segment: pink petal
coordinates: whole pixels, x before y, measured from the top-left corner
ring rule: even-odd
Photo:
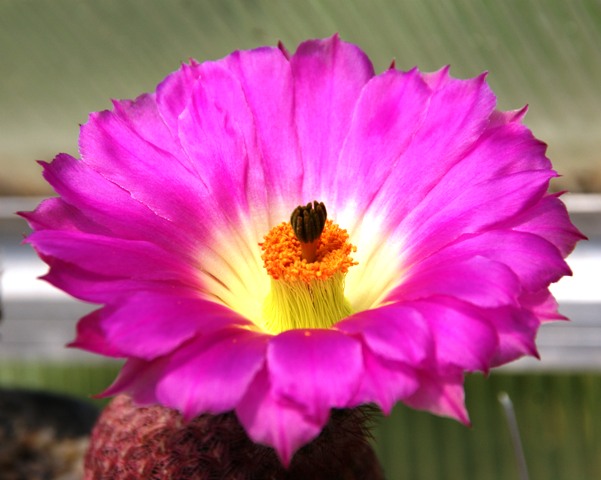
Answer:
[[[534,292],[525,292],[520,298],[520,303],[522,306],[530,311],[543,322],[562,320],[566,320],[566,317],[559,313],[558,309],[559,307],[556,300],[546,287],[542,289]]]
[[[104,234],[108,233],[108,229],[104,226],[98,224],[90,219],[77,208],[67,204],[64,200],[59,197],[54,197],[43,200],[33,212],[18,212],[19,215],[27,220],[32,230],[44,230],[49,229],[53,230],[82,231]]]
[[[401,304],[391,304],[376,309],[359,312],[336,324],[335,328],[350,335],[358,336],[375,355],[388,360],[413,365],[420,365],[427,361],[432,352],[434,347],[430,330],[419,311]]]
[[[187,109],[182,114],[180,120],[180,134],[184,147],[195,163],[202,166],[202,181],[216,198],[217,203],[224,203],[222,196],[229,192],[235,205],[248,208],[244,190],[246,170],[248,166],[247,150],[253,152],[255,148],[248,108],[239,90],[236,80],[220,65],[215,65],[215,71],[203,73],[208,79],[198,83]],[[217,97],[211,89],[229,91],[229,95],[223,98]],[[230,112],[238,108],[241,121],[231,118]],[[240,214],[248,212],[233,212]]]
[[[525,116],[528,110],[528,106],[527,105],[519,109],[508,111],[495,111],[491,116],[489,126],[491,128],[512,123],[520,123]]]
[[[43,260],[52,265],[49,272],[40,278],[74,297],[87,302],[99,304],[106,303],[119,297],[146,290],[154,290],[163,283],[159,280],[144,280],[128,278],[119,278],[96,275],[71,263],[54,258],[46,258],[42,256]],[[168,289],[173,287],[172,283],[165,282]]]
[[[223,62],[204,63],[200,68],[201,77],[195,85],[189,102],[179,118],[179,135],[183,147],[197,168],[202,184],[206,185],[210,198],[207,209],[203,213],[205,223],[216,225],[227,223],[239,224],[250,216],[250,202],[267,205],[265,183],[252,115],[239,82],[228,70]],[[257,229],[263,228],[263,234],[268,227],[268,219],[258,217]]]
[[[107,389],[96,397],[103,398],[116,395],[120,393],[126,393],[130,395],[135,403],[139,406],[144,406],[157,404],[158,400],[156,396],[156,384],[162,373],[164,367],[168,360],[168,356],[150,362],[138,359],[134,357],[129,357],[121,369],[117,378]]]
[[[190,97],[190,93],[193,89],[195,83],[200,75],[201,65],[192,59],[189,64],[182,64],[180,68],[166,77],[157,87],[156,100],[158,112],[169,130],[176,136],[179,129],[179,117],[188,103]]]
[[[156,395],[159,403],[179,409],[188,420],[204,412],[216,414],[235,409],[245,394],[251,382],[264,364],[267,345],[270,336],[246,328],[230,327],[196,338],[170,355],[157,382]]]
[[[402,401],[413,408],[429,411],[436,414],[449,417],[454,418],[463,423],[469,425],[469,417],[464,402],[463,375],[461,371],[457,369],[448,371],[443,373],[438,373],[430,371],[422,371],[419,377],[420,387],[412,396]]]
[[[392,69],[372,78],[364,87],[358,100],[347,137],[340,154],[332,191],[336,197],[335,204],[340,208],[351,204],[355,216],[360,217],[369,206],[372,198],[377,195],[382,185],[395,169],[400,167],[399,159],[408,148],[428,111],[431,92],[416,69],[404,74]],[[362,182],[356,182],[358,174],[362,178]],[[362,200],[356,205],[358,199]]]
[[[511,304],[517,304],[517,298],[521,289],[517,276],[504,264],[479,256],[468,258],[460,258],[448,263],[444,255],[435,255],[410,269],[402,283],[387,295],[386,301],[406,301],[424,299],[433,296],[447,296],[485,307],[494,307]]]
[[[464,238],[435,254],[436,261],[440,263],[451,263],[475,256],[481,256],[506,265],[517,275],[521,284],[526,290],[533,291],[546,287],[551,283],[557,281],[565,275],[571,275],[571,271],[558,250],[550,243],[538,236],[521,232],[506,230],[495,230]]]
[[[78,348],[106,356],[121,358],[126,357],[126,354],[107,341],[101,326],[102,320],[101,309],[98,309],[80,319],[77,324],[77,335],[75,340],[67,345],[69,347]]]
[[[338,323],[335,328],[359,339],[363,342],[364,373],[361,377],[361,384],[352,403],[377,403],[386,413],[390,411],[395,402],[414,393],[418,386],[414,370],[416,366],[427,366],[433,361],[434,345],[428,325],[417,310],[398,304],[391,304],[377,309],[360,312]]]
[[[381,189],[372,206],[373,212],[387,212],[385,219],[391,231],[414,209],[434,187],[474,144],[487,126],[489,116],[495,106],[495,98],[483,76],[470,80],[459,80],[450,78],[445,70],[439,74],[440,80],[430,85],[434,90],[428,103],[426,117],[420,124],[409,146],[400,158]]]
[[[401,363],[391,361],[376,355],[366,348],[363,353],[365,374],[361,378],[360,386],[351,403],[356,405],[371,403],[376,403],[386,415],[390,413],[395,403],[410,396],[417,390],[419,383],[417,375],[412,367]]]
[[[536,334],[541,323],[531,312],[523,308],[501,307],[502,308],[492,309],[486,312],[486,317],[496,330],[499,339],[497,351],[491,362],[491,367],[504,364],[526,355],[538,357],[535,341]]]
[[[88,122],[81,127],[80,142],[80,149],[83,161],[105,178],[128,192],[135,199],[149,208],[157,215],[179,226],[189,226],[198,241],[208,241],[212,225],[206,225],[199,217],[211,200],[207,187],[199,180],[190,161],[178,151],[170,152],[153,144],[141,136],[137,131],[137,126],[142,121],[152,123],[156,129],[168,128],[161,123],[155,111],[148,108],[138,109],[135,117],[126,116],[126,111],[132,112],[133,108],[129,105],[117,112],[104,111],[90,115]],[[143,121],[138,117],[145,114]],[[144,101],[149,102],[146,96]]]
[[[264,365],[266,345],[270,337],[249,329],[233,326],[217,330],[209,334],[196,337],[180,347],[170,354],[151,361],[146,361],[130,357],[117,379],[102,395],[108,396],[123,392],[129,393],[136,403],[143,405],[157,403],[179,410],[188,420],[201,413],[222,413],[234,409],[240,402],[252,380]]]
[[[54,204],[56,212],[42,212],[32,215],[34,219],[52,213],[52,222],[46,228],[61,229],[64,222],[56,224],[58,220],[69,215],[73,221],[77,221],[77,229],[88,232],[134,240],[147,240],[160,244],[166,248],[176,248],[179,253],[186,253],[190,250],[194,234],[185,226],[177,228],[170,222],[158,216],[144,204],[135,199],[125,190],[106,179],[83,162],[64,154],[60,154],[49,164],[44,163],[44,176],[69,207]]]
[[[269,48],[265,47],[256,50],[235,52],[224,60],[230,70],[240,83],[240,87],[250,110],[255,131],[257,147],[260,153],[253,159],[252,168],[259,170],[264,180],[267,200],[271,214],[269,227],[288,217],[292,202],[302,203],[301,192],[303,177],[303,169],[294,120],[294,86],[290,64],[287,58],[279,48]],[[252,182],[252,174],[249,174],[248,184]],[[238,115],[238,111],[233,111],[231,115]]]
[[[169,353],[177,348],[192,337],[209,334],[213,331],[228,326],[253,327],[252,323],[224,306],[213,302],[203,300],[197,296],[190,296],[190,292],[180,289],[172,289],[168,291],[135,292],[121,299],[115,299],[114,303],[101,311],[99,325],[108,343],[127,355],[146,360],[150,360]]]
[[[497,332],[491,324],[483,311],[468,304],[441,297],[425,301],[415,302],[410,305],[420,312],[434,339],[436,360],[438,365],[452,365],[468,371],[488,371],[491,360],[497,350],[499,342]]]
[[[398,304],[391,304],[377,309],[360,312],[338,323],[335,328],[361,340],[363,344],[364,373],[361,377],[361,383],[352,403],[377,403],[385,413],[389,413],[395,402],[414,393],[418,386],[414,370],[416,366],[427,366],[433,361],[434,345],[428,325],[417,310]]]
[[[547,148],[546,144],[535,138],[527,127],[520,123],[515,121],[512,116],[501,118],[508,123],[502,123],[499,117],[500,113],[496,112],[487,129],[457,166],[469,181],[478,182],[504,175],[526,171],[551,170],[551,163],[545,154]]]
[[[426,72],[422,75],[424,80],[429,87],[433,90],[442,90],[450,83],[454,80],[449,74],[450,70],[450,65],[446,65],[437,71],[431,72]]]
[[[406,236],[406,253],[409,262],[426,257],[465,234],[479,232],[520,214],[537,203],[547,190],[549,181],[555,174],[549,170],[529,171],[512,174],[491,179],[478,183],[473,183],[463,176],[460,165],[452,173],[445,176],[429,193],[422,203],[405,218],[398,227],[398,232]]]
[[[156,99],[156,94],[142,94],[134,100],[128,100],[114,101],[114,114],[118,117],[125,123],[130,125],[133,132],[145,141],[159,149],[177,156],[177,157],[183,164],[187,163],[179,142],[176,133],[168,128],[159,110]]]
[[[543,198],[534,206],[525,212],[517,218],[511,219],[515,229],[535,234],[549,241],[559,249],[563,257],[566,257],[574,248],[578,241],[586,238],[571,222],[565,205],[554,195],[548,195]]]
[[[155,265],[148,264],[149,276],[143,275],[137,278],[133,276],[108,276],[94,273],[89,270],[83,269],[73,263],[55,258],[42,256],[45,261],[51,265],[50,272],[41,278],[58,288],[81,300],[97,304],[106,303],[114,304],[120,298],[125,298],[140,292],[155,292],[159,294],[170,294],[178,292],[186,296],[216,302],[230,306],[237,305],[236,301],[244,301],[241,297],[248,291],[240,289],[240,285],[227,286],[224,282],[231,280],[222,270],[220,273],[221,279],[204,269],[189,273],[188,278],[181,282],[175,281],[167,277],[163,278],[154,270]],[[253,300],[257,297],[258,282],[248,286],[250,290],[249,295],[254,292]],[[248,277],[241,276],[241,281]]]
[[[319,422],[314,418],[308,418],[301,407],[274,394],[267,370],[264,370],[257,375],[243,398],[236,407],[236,413],[240,421],[253,441],[274,447],[283,465],[288,466],[295,452],[301,447],[317,437],[328,419]]]
[[[329,191],[332,179],[335,178],[337,159],[350,126],[354,108],[363,87],[374,74],[372,65],[366,55],[356,46],[340,41],[338,35],[322,40],[312,40],[302,43],[290,60],[294,82],[294,96],[297,131],[304,165],[303,190],[305,197],[304,202],[311,201]]]
[[[188,282],[194,278],[192,267],[185,264],[155,245],[146,241],[125,240],[112,237],[76,232],[41,230],[30,235],[27,240],[46,261],[52,264],[52,259],[56,258],[70,264],[77,265],[76,269],[85,269],[91,276],[134,278],[142,280],[149,280],[179,282]]]
[[[348,405],[358,387],[363,370],[363,362],[360,342],[340,332],[329,330],[291,330],[282,333],[272,339],[268,351],[268,366],[273,394],[276,398],[296,403],[301,407],[304,415],[322,425],[327,419],[331,408],[342,408]]]

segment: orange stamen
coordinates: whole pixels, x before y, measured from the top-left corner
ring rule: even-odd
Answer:
[[[264,241],[261,245],[263,252],[262,257],[266,270],[273,279],[277,280],[281,279],[288,282],[301,281],[305,283],[309,283],[317,279],[327,279],[337,272],[346,273],[349,267],[357,264],[350,256],[351,252],[357,251],[355,247],[348,242],[348,232],[335,224],[331,220],[327,220],[320,238],[306,245],[315,244],[314,262],[305,256],[301,242],[297,239],[290,224],[285,222],[273,228],[265,237]]]

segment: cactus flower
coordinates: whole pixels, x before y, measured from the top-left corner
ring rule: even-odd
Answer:
[[[537,355],[535,337],[541,322],[561,318],[548,286],[570,272],[564,259],[583,236],[574,228],[558,195],[548,193],[549,182],[555,175],[542,144],[522,122],[525,110],[500,112],[485,75],[465,80],[452,78],[447,67],[433,73],[391,68],[377,75],[364,51],[335,37],[303,42],[292,55],[281,46],[235,52],[219,61],[189,62],[163,80],[154,91],[132,100],[115,101],[113,109],[91,114],[80,134],[80,160],[63,153],[44,165],[44,176],[59,196],[43,201],[34,212],[23,213],[34,231],[26,240],[51,267],[44,279],[79,299],[102,306],[80,320],[73,346],[126,361],[118,378],[103,394],[127,393],[140,406],[162,405],[179,411],[187,421],[200,415],[233,412],[252,441],[274,448],[285,466],[297,450],[318,436],[334,410],[375,403],[387,414],[396,402],[468,422],[463,386],[465,372],[486,371],[526,355]]]

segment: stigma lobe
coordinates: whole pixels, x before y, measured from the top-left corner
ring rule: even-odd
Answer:
[[[309,202],[306,206],[297,206],[291,215],[290,222],[295,235],[300,242],[305,244],[314,242],[321,236],[327,219],[327,211],[323,202],[314,201],[313,203]]]

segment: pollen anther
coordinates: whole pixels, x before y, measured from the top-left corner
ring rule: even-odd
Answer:
[[[320,237],[316,241],[316,257],[314,262],[309,262],[302,257],[302,244],[297,238],[290,224],[282,223],[274,228],[266,235],[261,247],[263,251],[262,257],[266,270],[273,279],[293,282],[300,281],[308,283],[316,279],[325,280],[337,272],[346,273],[349,267],[356,264],[349,255],[357,248],[348,242],[348,233],[339,227],[330,220],[326,220]]]

